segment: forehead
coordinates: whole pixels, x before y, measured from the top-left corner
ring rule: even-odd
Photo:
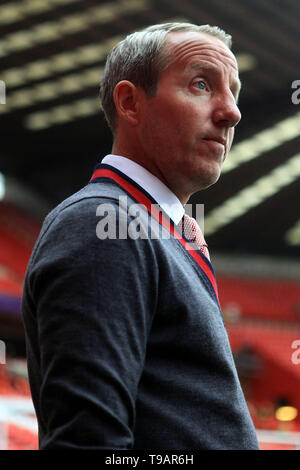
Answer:
[[[228,69],[231,73],[238,74],[238,67],[236,59],[232,52],[223,41],[216,37],[209,34],[198,32],[188,31],[190,32],[180,32],[170,33],[167,37],[165,45],[165,51],[167,54],[169,59],[169,63],[168,67],[172,66],[183,67],[194,61],[205,62],[210,63],[216,67]]]

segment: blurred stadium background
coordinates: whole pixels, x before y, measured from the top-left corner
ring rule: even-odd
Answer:
[[[37,426],[28,386],[23,328],[20,312],[20,302],[25,269],[44,216],[60,201],[87,183],[94,167],[111,148],[112,139],[98,103],[98,86],[107,53],[113,45],[128,33],[151,24],[173,20],[218,25],[233,35],[233,50],[238,59],[243,86],[239,103],[243,118],[237,129],[235,142],[219,182],[208,190],[193,196],[191,202],[205,204],[205,233],[217,275],[224,317],[241,381],[262,449],[300,449],[300,206],[300,109],[298,105],[297,86],[300,79],[299,28],[300,4],[298,0],[184,0],[21,0],[17,1],[0,1],[0,76],[2,93],[6,87],[6,103],[2,95],[0,105],[1,146],[0,151],[0,449],[37,449]]]

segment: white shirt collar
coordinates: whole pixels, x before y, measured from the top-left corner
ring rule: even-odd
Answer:
[[[168,216],[174,223],[176,226],[180,221],[184,214],[184,208],[175,194],[159,179],[139,164],[123,156],[115,155],[110,154],[104,157],[101,163],[111,165],[132,179],[151,195],[154,200],[161,206]]]

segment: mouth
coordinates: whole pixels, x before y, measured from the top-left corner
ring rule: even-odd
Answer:
[[[220,136],[208,136],[202,139],[205,141],[215,142],[220,144],[224,146],[225,149],[226,145],[226,139]]]
[[[226,139],[220,136],[208,136],[202,139],[202,140],[207,143],[209,147],[219,154],[221,150],[222,153],[223,159],[224,160],[225,160],[227,151],[227,146],[226,148],[227,143]]]

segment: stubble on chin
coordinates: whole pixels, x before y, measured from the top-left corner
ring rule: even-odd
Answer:
[[[219,179],[221,175],[222,165],[223,161],[222,163],[215,162],[210,165],[205,166],[204,164],[201,166],[190,175],[190,179],[191,187],[193,186],[193,192],[204,190],[215,184]]]

